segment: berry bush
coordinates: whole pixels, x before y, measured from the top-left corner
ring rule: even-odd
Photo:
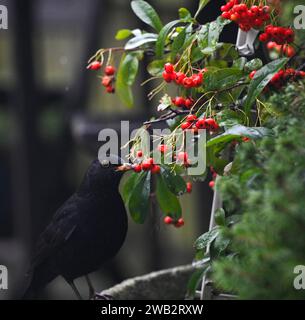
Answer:
[[[279,180],[276,172],[268,177],[265,169],[272,170],[272,165],[276,165],[276,154],[286,147],[295,148],[295,156],[303,151],[297,146],[301,134],[294,132],[293,123],[301,127],[303,113],[298,114],[301,120],[291,116],[288,109],[281,110],[279,96],[287,94],[287,88],[302,88],[300,83],[305,76],[303,33],[293,29],[281,15],[284,10],[279,1],[257,0],[231,0],[220,8],[218,18],[205,24],[200,23],[200,15],[210,0],[199,0],[198,11],[194,15],[185,8],[179,8],[177,19],[164,24],[155,9],[145,0],[133,0],[130,7],[137,17],[148,26],[148,30],[130,29],[119,30],[115,39],[126,42],[123,46],[101,49],[89,60],[88,69],[98,73],[102,70],[101,82],[107,93],[117,93],[126,107],[133,107],[133,86],[138,73],[140,62],[145,61],[148,79],[142,84],[155,83],[155,87],[148,95],[148,100],[159,98],[156,108],[157,116],[145,122],[139,132],[129,143],[131,150],[129,156],[132,166],[122,188],[122,195],[127,209],[136,223],[144,223],[153,197],[158,204],[165,224],[179,228],[185,224],[179,198],[183,193],[192,193],[192,181],[206,179],[206,173],[188,176],[188,169],[196,165],[190,159],[185,142],[179,146],[174,138],[179,134],[183,139],[188,133],[194,134],[193,148],[206,150],[206,171],[211,171],[213,178],[209,183],[211,188],[218,188],[224,193],[225,207],[217,213],[217,228],[201,236],[195,243],[197,264],[199,269],[190,281],[188,296],[192,297],[204,274],[213,274],[215,264],[217,284],[226,291],[238,293],[242,297],[250,297],[246,292],[246,275],[244,286],[233,285],[235,277],[242,279],[239,273],[247,258],[251,259],[250,252],[256,244],[250,232],[251,224],[266,228],[268,219],[264,220],[270,211],[270,222],[274,217],[275,209],[269,208],[274,200],[274,206],[278,205],[275,198],[268,195],[271,191],[280,189],[283,183],[294,183],[289,179]],[[234,44],[220,41],[223,30],[231,23],[236,23],[241,31],[248,32],[254,29],[258,32],[254,45],[256,52],[261,47],[266,55],[243,56]],[[152,152],[147,151],[140,138],[140,133],[160,122],[168,124],[169,132],[158,136],[151,136],[151,141],[160,154],[159,159],[155,159]],[[236,226],[245,226],[243,231],[249,234],[249,244],[238,240],[240,230]],[[283,154],[278,160],[293,166],[292,156]],[[204,145],[198,143],[204,129],[207,140]],[[252,297],[265,297],[266,290],[253,293]],[[263,246],[269,239],[267,234],[257,242]],[[293,168],[288,166],[284,171],[293,175]],[[211,246],[211,253],[206,257],[205,248]],[[259,196],[264,200],[262,204],[255,204]],[[289,194],[278,192],[278,199]],[[284,115],[292,118],[284,124]],[[259,264],[253,271],[259,273]],[[174,96],[169,95],[173,90],[177,91]],[[229,274],[228,281],[221,281]],[[281,225],[275,232],[281,232]],[[263,210],[266,206],[271,210]],[[239,260],[234,258],[240,254]]]

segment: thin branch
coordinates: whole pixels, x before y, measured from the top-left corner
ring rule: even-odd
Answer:
[[[157,119],[152,120],[144,122],[144,125],[150,125],[156,123],[164,122],[168,120],[173,119],[178,116],[185,115],[190,113],[189,110],[181,111],[176,111],[171,110],[171,111],[165,114]]]

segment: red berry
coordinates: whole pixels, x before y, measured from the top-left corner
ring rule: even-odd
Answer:
[[[153,174],[157,174],[160,173],[161,169],[162,168],[158,165],[153,165],[151,169],[151,173]]]
[[[284,45],[283,48],[283,53],[288,57],[293,57],[296,53],[295,49],[292,46],[288,45]]]
[[[221,16],[222,16],[222,18],[226,19],[230,19],[231,17],[231,13],[227,12],[223,12]]]
[[[263,33],[259,36],[259,40],[262,42],[264,42],[268,41],[269,37],[268,34],[264,33]]]
[[[256,70],[255,70],[251,72],[249,76],[250,80],[251,78],[252,80],[257,72]]]
[[[176,228],[180,228],[180,227],[184,226],[185,222],[184,222],[183,218],[181,218],[176,222],[175,226]]]
[[[269,25],[265,27],[265,32],[269,35],[271,35],[273,31],[273,26],[271,25]]]
[[[231,15],[230,19],[233,21],[238,21],[240,17],[237,13],[235,13]]]
[[[194,86],[193,79],[191,78],[186,77],[183,81],[183,85],[187,88],[192,88]]]
[[[286,29],[285,32],[285,36],[288,37],[294,37],[294,33],[293,29],[289,28],[290,29]]]
[[[197,129],[205,129],[207,128],[205,119],[201,119],[197,121],[196,126]]]
[[[215,184],[215,182],[214,181],[210,181],[209,183],[209,187],[212,188],[214,188]]]
[[[151,162],[151,159],[148,159],[142,162],[142,170],[147,171],[151,170],[151,169],[153,165]]]
[[[162,153],[166,153],[168,148],[166,145],[162,144],[158,146],[158,150]]]
[[[276,42],[270,41],[269,43],[268,41],[267,48],[270,50],[274,49],[277,45]]]
[[[106,87],[109,87],[110,86],[112,82],[112,78],[108,76],[104,76],[102,79],[102,85]]]
[[[270,7],[268,6],[264,6],[263,9],[264,13],[270,13],[271,11]]]
[[[185,101],[185,107],[189,109],[194,105],[194,101],[190,98],[187,98]]]
[[[219,128],[219,126],[217,122],[212,118],[209,118],[205,120],[206,123],[208,127],[211,131],[217,131]]]
[[[111,94],[115,93],[115,88],[110,85],[106,87],[106,89],[107,93],[111,93]]]
[[[259,7],[255,5],[250,8],[251,12],[257,15],[259,12]]]
[[[164,219],[164,223],[168,225],[172,224],[173,223],[173,219],[169,216],[166,216]]]
[[[170,63],[166,63],[164,67],[165,72],[169,73],[173,73],[174,71],[174,66]]]
[[[253,23],[254,26],[257,27],[261,27],[263,23],[262,19],[255,19]]]
[[[142,158],[143,156],[143,152],[141,150],[137,152],[137,156],[138,158]]]
[[[203,74],[201,73],[196,74],[198,75],[194,75],[193,74],[192,79],[193,86],[200,86],[202,84],[203,78]]]
[[[133,168],[134,172],[138,173],[142,171],[142,166],[140,165],[135,165]]]
[[[177,159],[185,163],[189,162],[188,161],[188,156],[187,152],[180,152],[179,154],[178,152]]]
[[[165,71],[164,71],[162,75],[164,80],[168,83],[172,82],[173,78],[172,80],[172,74],[168,73]]]
[[[185,99],[182,97],[176,97],[175,100],[174,104],[179,107],[181,107],[185,105]]]
[[[192,183],[190,182],[189,181],[186,185],[187,189],[187,193],[191,193],[192,191]]]
[[[243,137],[242,140],[244,142],[249,142],[250,140],[251,139],[247,137]]]
[[[305,77],[305,71],[299,71],[299,75],[302,77]]]
[[[109,76],[110,76],[114,75],[116,70],[115,69],[113,66],[110,65],[106,67],[105,70],[105,74]]]
[[[182,130],[190,129],[192,127],[192,123],[187,122],[183,122],[185,123],[182,123],[180,127],[181,127]]]
[[[198,119],[196,115],[188,115],[186,119],[187,122],[193,122],[197,120]]]
[[[184,80],[186,77],[186,75],[185,74],[181,72],[177,72],[176,75],[176,76],[175,80],[177,84],[182,85]]]
[[[102,66],[102,65],[99,61],[95,61],[91,63],[87,68],[87,69],[94,70],[99,70]]]

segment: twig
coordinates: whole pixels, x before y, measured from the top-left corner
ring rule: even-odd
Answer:
[[[144,122],[144,125],[150,125],[156,123],[163,122],[168,120],[173,119],[178,116],[183,115],[189,114],[190,113],[189,110],[181,111],[176,111],[171,110],[171,111],[165,114],[157,119],[152,120]]]

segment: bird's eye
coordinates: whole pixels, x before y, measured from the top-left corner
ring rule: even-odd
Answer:
[[[105,168],[110,166],[110,162],[107,160],[103,160],[101,163],[102,167],[106,167]]]

